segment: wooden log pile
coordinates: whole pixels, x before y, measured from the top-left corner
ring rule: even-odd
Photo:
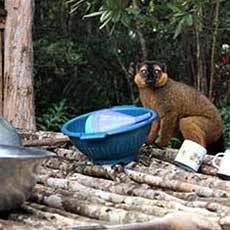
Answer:
[[[34,188],[30,199],[18,210],[9,213],[0,219],[0,229],[11,229],[8,227],[13,225],[14,229],[74,229],[78,230],[88,229],[127,229],[131,230],[138,229],[174,229],[178,230],[215,229],[230,229],[230,181],[219,179],[216,174],[216,170],[211,166],[212,156],[206,156],[199,173],[190,173],[174,165],[174,159],[178,150],[168,149],[162,150],[149,146],[143,146],[140,151],[140,160],[138,164],[106,166],[93,165],[89,159],[72,146],[68,138],[59,133],[45,132],[35,132],[19,131],[25,146],[34,146],[48,149],[56,153],[57,157],[43,161],[40,173],[37,177],[37,184]]]

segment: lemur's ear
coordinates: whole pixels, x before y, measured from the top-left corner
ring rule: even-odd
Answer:
[[[167,65],[164,63],[162,63],[161,69],[162,67],[162,72],[165,72],[166,74],[167,70]]]

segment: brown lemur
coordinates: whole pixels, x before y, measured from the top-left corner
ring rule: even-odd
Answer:
[[[156,111],[158,117],[152,124],[151,129],[146,142],[147,144],[151,144],[156,138],[159,130],[160,134],[156,142],[159,146],[163,147],[167,146],[168,141],[173,135],[182,134],[183,138],[192,140],[207,148],[209,154],[214,154],[224,150],[223,139],[223,131],[221,117],[216,107],[205,96],[195,89],[183,83],[172,80],[168,77],[166,65],[155,62],[147,61],[137,65],[137,71],[135,77],[135,82],[139,89],[140,99],[143,106],[150,108]]]

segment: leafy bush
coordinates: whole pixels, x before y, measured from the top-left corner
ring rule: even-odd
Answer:
[[[63,100],[56,104],[52,104],[50,108],[48,108],[47,112],[38,116],[37,117],[37,127],[39,130],[52,131],[60,131],[61,126],[62,126],[67,119],[67,115],[66,117],[68,106],[67,108],[66,102],[67,101]]]
[[[129,104],[136,103],[139,98],[137,88],[134,83],[129,66],[134,65],[141,60],[142,53],[135,24],[137,20],[144,36],[150,60],[157,60],[167,63],[170,77],[193,85],[194,81],[196,47],[194,42],[195,36],[189,25],[191,21],[191,14],[196,14],[193,5],[200,2],[188,1],[184,6],[183,1],[138,1],[139,10],[132,7],[126,7],[131,1],[114,1],[60,0],[53,1],[35,0],[36,5],[33,31],[35,95],[36,113],[38,117],[38,127],[42,129],[56,129],[60,123],[59,119],[68,114],[70,117],[98,109],[115,105]],[[217,82],[215,86],[217,90],[217,99],[218,105],[227,104],[228,94],[229,68],[225,67],[217,70]],[[218,44],[226,43],[228,23],[228,7],[229,1],[223,1],[220,14],[220,27],[224,29],[218,31]],[[204,60],[210,60],[208,48],[210,42],[205,33],[209,27],[202,33],[201,40],[206,50]],[[203,4],[209,5],[204,13],[204,18],[208,19],[204,26],[213,21],[209,14],[214,5],[205,0]],[[68,112],[64,110],[58,115],[56,108],[61,109],[59,101],[66,97],[66,106],[68,102]],[[176,39],[172,39],[176,29],[171,16],[179,23],[183,20],[183,22],[177,31],[182,33]],[[91,17],[87,20],[82,20],[83,15],[101,10],[101,17]],[[168,3],[182,6],[178,9],[184,14],[179,14],[168,7]],[[173,138],[169,143],[169,147],[177,147],[179,144],[178,140]],[[225,141],[229,143],[229,134],[226,120],[225,131]],[[77,10],[76,14],[69,15],[69,9]],[[207,74],[209,70],[209,65],[207,61]]]
[[[221,117],[223,122],[224,128],[224,138],[226,147],[230,147],[230,106],[226,106],[228,107],[223,107],[220,111]]]

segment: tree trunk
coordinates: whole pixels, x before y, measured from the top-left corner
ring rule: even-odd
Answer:
[[[31,129],[34,130],[35,128],[34,95],[33,88],[32,66],[33,60],[32,37],[32,24],[34,5],[34,0],[5,0],[5,6],[8,13],[6,22],[5,39],[5,51],[4,86],[4,104],[3,113],[5,118],[9,121],[17,128]]]
[[[218,32],[219,16],[220,0],[216,0],[216,3],[215,12],[213,25],[214,29],[212,37],[211,57],[211,71],[210,76],[209,93],[209,98],[212,102],[213,100],[213,94],[215,78],[215,65],[216,47],[216,43]]]
[[[142,61],[146,61],[148,58],[148,53],[146,45],[146,42],[143,34],[141,30],[141,26],[138,20],[136,22],[136,31],[140,44],[142,53],[142,57],[141,59]],[[137,9],[138,9],[138,6],[136,0],[133,0],[133,7]]]
[[[0,115],[3,115],[3,94],[4,96],[3,92],[4,86],[3,82],[4,84],[3,69],[3,58],[4,60],[3,55],[3,30],[0,30]]]
[[[3,92],[4,86],[4,37],[5,21],[7,13],[5,9],[4,10],[4,6],[3,2],[0,6],[0,115],[3,115],[3,100],[4,96]]]
[[[197,84],[197,89],[202,92],[202,93],[207,95],[207,80],[204,67],[204,57],[203,59],[204,52],[204,48],[202,45],[202,41],[201,36],[203,29],[203,23],[202,18],[203,14],[202,12],[202,8],[200,7],[198,12],[196,25],[195,25],[196,43],[196,53],[197,71],[197,81],[196,86]]]

